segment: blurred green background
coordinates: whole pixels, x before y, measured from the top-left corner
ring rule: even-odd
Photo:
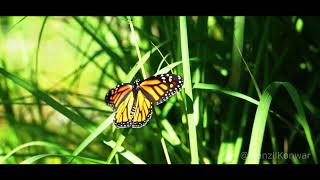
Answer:
[[[136,16],[102,17],[24,17],[0,16],[0,164],[32,163],[61,164],[70,163],[85,164],[89,163],[106,164],[222,164],[318,164],[320,132],[320,80],[320,18],[292,16],[276,17],[210,16],[170,17],[165,16],[149,17]],[[172,72],[181,75],[185,81],[184,89],[165,103],[155,107],[155,113],[147,125],[138,129],[116,129],[111,121],[115,113],[105,104],[104,97],[109,90],[118,84],[146,78],[155,74]]]

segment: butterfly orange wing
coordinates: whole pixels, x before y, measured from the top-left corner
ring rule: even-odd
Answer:
[[[153,76],[141,82],[139,86],[144,95],[149,99],[152,103],[157,105],[162,103],[168,99],[171,96],[175,94],[181,90],[183,85],[183,80],[179,75],[169,74],[159,74],[161,75]]]
[[[111,89],[108,93],[105,98],[106,103],[113,108],[116,112],[116,113],[113,120],[117,128],[123,128],[130,127],[132,124],[132,111],[135,100],[134,94],[133,91],[133,85],[132,85],[128,83],[120,85],[119,85],[115,88]]]
[[[147,97],[143,95],[142,91],[138,90],[135,100],[133,111],[132,127],[135,128],[139,128],[145,126],[147,123],[151,118],[153,111],[152,103]]]
[[[111,106],[114,110],[117,110],[123,100],[125,100],[128,95],[132,92],[133,88],[133,85],[129,83],[124,83],[126,84],[119,85],[109,91],[105,97],[105,101],[107,105]]]
[[[151,118],[153,111],[153,104],[160,104],[165,101],[171,96],[175,94],[181,90],[183,85],[183,80],[180,76],[171,74],[161,74],[156,76],[153,76],[145,80],[140,83],[138,81],[134,84],[127,83],[120,85],[113,89],[111,89],[105,98],[106,103],[112,107],[116,112],[114,119],[114,122],[117,128],[125,128],[130,127],[137,128],[144,127]]]

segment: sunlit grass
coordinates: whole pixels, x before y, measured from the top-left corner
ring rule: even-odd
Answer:
[[[318,24],[318,19],[303,17],[242,17],[222,16],[208,17],[204,16],[180,17],[138,17],[134,16],[118,17],[29,17],[0,17],[0,100],[0,163],[17,164],[55,163],[134,164],[222,164],[226,163],[239,164],[287,164],[318,163],[319,131],[319,98],[317,94],[319,85],[319,65],[315,59],[320,51],[317,45],[303,38],[313,38],[313,33],[318,32],[317,26],[310,30],[310,22]],[[146,126],[140,129],[116,129],[112,122],[115,112],[103,102],[105,94],[117,84],[147,78],[153,74],[175,73],[184,78],[184,87],[182,91],[159,106],[154,106],[154,114]],[[270,152],[305,153],[311,154],[310,159],[261,159],[259,154]],[[248,152],[247,158],[240,157],[243,152]]]

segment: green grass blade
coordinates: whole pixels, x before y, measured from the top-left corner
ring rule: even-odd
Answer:
[[[231,101],[228,105],[227,110],[228,108],[228,114],[226,115],[226,119],[222,126],[224,133],[221,145],[221,152],[219,149],[218,159],[219,159],[218,163],[220,164],[224,163],[225,164],[229,164],[233,163],[233,162],[236,157],[234,157],[235,151],[235,143],[234,138],[235,139],[234,129],[238,129],[236,123],[238,119],[236,115],[238,110],[239,102],[237,99],[231,99]],[[242,70],[241,61],[241,54],[243,46],[244,33],[245,23],[245,16],[235,16],[234,19],[233,43],[232,48],[232,59],[229,79],[228,83],[228,87],[233,90],[238,91],[241,89],[240,86]]]
[[[103,164],[103,161],[101,160],[84,157],[78,156],[75,157],[71,155],[52,154],[38,154],[40,155],[36,155],[28,158],[21,162],[19,163],[22,164],[32,164],[41,159],[48,157],[74,157],[74,158],[86,160],[86,161],[91,162],[98,164]]]
[[[135,44],[136,50],[138,56],[139,64],[140,62],[139,67],[140,68],[144,79],[146,79],[147,78],[146,73],[144,68],[144,64],[142,60],[140,51],[137,37],[136,36],[132,21],[130,16],[128,16],[129,26],[130,26],[131,34],[133,38],[133,40]]]
[[[40,159],[47,157],[52,156],[51,154],[39,154],[41,155],[36,155],[26,159],[23,161],[19,163],[21,164],[31,164]]]
[[[0,68],[0,74],[1,74],[5,77],[11,80],[16,84],[20,86],[31,93],[32,94],[37,98],[45,102],[50,106],[68,118],[73,121],[77,124],[90,131],[94,131],[95,127],[95,126],[92,122],[87,120],[82,117],[71,111],[65,107],[48,95],[40,90],[29,84],[27,81],[23,80],[16,76],[8,72],[2,68]]]
[[[121,134],[120,135],[118,138],[114,148],[113,149],[109,155],[107,159],[106,164],[110,164],[113,158],[117,152],[119,148],[124,141],[125,140],[125,136]]]
[[[193,87],[195,89],[210,90],[214,90],[212,91],[218,92],[235,97],[245,100],[253,104],[254,104],[258,105],[259,103],[260,102],[248,96],[241,93],[229,90],[227,90],[217,85],[213,84],[199,83],[195,83]]]
[[[318,160],[316,150],[315,145],[312,139],[312,135],[310,127],[307,121],[303,106],[301,102],[301,100],[296,89],[289,83],[283,83],[282,85],[285,87],[294,103],[295,106],[297,110],[297,116],[296,116],[299,123],[303,128],[305,133],[306,137],[313,159],[316,164],[318,164]]]
[[[38,75],[38,71],[39,57],[40,45],[43,33],[44,28],[48,18],[48,17],[47,15],[44,19],[42,24],[41,27],[39,34],[38,40],[37,42],[36,55],[35,70],[35,82],[37,86],[38,84],[38,78],[37,80]]]
[[[8,31],[7,30],[8,33],[15,27],[29,16],[25,16],[20,19],[20,20],[10,27]]]
[[[241,55],[238,51],[242,52],[244,35],[245,19],[245,17],[243,16],[236,16],[234,19],[234,29],[233,40],[232,57],[232,61],[230,78],[229,83],[231,88],[237,90],[239,86],[241,74]]]
[[[15,148],[8,153],[1,159],[0,160],[0,164],[2,164],[10,157],[15,153],[16,153],[16,152],[28,147],[33,146],[42,146],[52,149],[56,149],[58,151],[62,151],[66,153],[68,153],[68,151],[64,150],[63,149],[63,148],[55,144],[42,141],[31,141],[33,142],[29,142],[21,145]]]
[[[243,57],[240,49],[238,49],[239,53],[237,54],[241,55],[241,58],[250,76],[251,80],[252,83],[249,84],[248,93],[246,93],[250,96],[253,96],[254,89],[255,89],[258,95],[259,99],[261,98],[261,92],[255,78],[258,78],[261,66],[261,62],[263,61],[263,56],[261,55],[265,54],[265,47],[269,32],[269,27],[270,29],[269,22],[270,22],[268,18],[267,18],[266,22],[264,25],[263,31],[260,40],[261,38],[258,48],[257,57],[256,55],[255,62],[253,71],[252,73],[247,63]],[[247,122],[250,108],[250,104],[246,103],[244,106],[242,113],[239,132],[239,136],[237,137],[234,154],[234,163],[238,162],[238,160],[240,156],[240,152],[242,147],[242,143]],[[275,137],[272,130],[272,123],[269,123],[270,130],[270,134],[271,138]],[[275,147],[273,142],[273,147]]]
[[[120,146],[117,148],[117,152],[128,160],[134,164],[147,164],[137,156],[130,151],[126,150],[125,149],[124,147]],[[112,141],[104,141],[104,143],[114,149],[115,149],[116,145],[116,142]]]
[[[158,50],[159,53],[162,57],[162,59],[158,66],[157,71],[158,72],[162,66],[162,65],[165,61],[167,64],[168,66],[169,64],[166,59],[167,59],[167,58],[170,54],[165,55],[167,56],[163,56],[160,50]]]
[[[171,164],[170,156],[169,155],[165,142],[163,137],[161,137],[161,144],[163,148],[165,156],[167,163],[167,164]]]
[[[194,89],[207,90],[212,90],[215,92],[217,92],[232,96],[238,98],[242,99],[253,104],[258,105],[259,105],[259,101],[256,100],[246,95],[242,94],[238,92],[227,90],[223,88],[213,84],[197,83],[195,83],[193,87]],[[238,161],[238,160],[240,152],[243,139],[242,138],[238,138],[235,144],[235,147],[234,147],[236,150],[234,157],[235,158],[233,163],[239,162]],[[279,116],[279,118],[283,118],[280,115],[275,112],[271,110],[269,110],[269,111],[277,116]],[[225,151],[225,147],[221,147],[221,151]],[[223,162],[223,159],[221,159],[220,158],[219,162]],[[221,158],[224,156],[222,154]],[[299,114],[301,114],[300,112]],[[307,131],[309,131],[308,129]]]
[[[171,125],[167,119],[163,119],[161,122],[162,127],[163,125],[164,130],[161,131],[162,137],[167,140],[170,144],[174,145],[174,146],[182,144],[181,143],[181,142],[178,135],[177,134],[174,129]]]
[[[186,16],[181,16],[183,17],[179,17],[179,22],[181,46],[181,54],[183,66],[184,82],[186,98],[187,108],[188,130],[189,128],[189,139],[191,154],[191,164],[198,164],[199,162],[198,148],[197,141],[197,135],[195,123],[193,117],[193,108],[192,110],[193,102],[192,85],[190,69],[189,56],[188,40],[187,27]]]
[[[122,58],[109,47],[107,45],[101,38],[97,36],[95,32],[93,32],[79,17],[73,16],[74,20],[81,26],[86,33],[92,37],[92,38],[106,53],[107,54],[111,57],[111,60],[116,63],[120,61],[121,59]]]
[[[136,63],[135,65],[130,71],[127,75],[125,79],[123,80],[126,82],[130,82],[134,77],[136,75],[140,68],[140,62]],[[166,44],[167,43],[169,42],[167,41],[161,43],[156,47],[155,47],[150,50],[145,54],[144,55],[141,59],[141,63],[144,64],[149,60],[149,58],[157,49],[158,48]]]
[[[256,113],[252,130],[248,154],[245,163],[248,164],[258,164],[260,160],[261,150],[263,139],[265,128],[266,123],[268,115],[268,113],[272,98],[272,92],[270,91],[273,91],[275,87],[273,86],[269,86],[262,95],[261,99],[258,106]]]
[[[94,130],[74,151],[72,154],[74,156],[76,156],[80,154],[90,143],[106,129],[113,121],[113,119],[114,113],[113,113]],[[72,159],[68,162],[71,163],[73,159]]]
[[[166,66],[158,71],[157,72],[155,75],[168,73],[170,70],[183,63],[181,62],[183,61],[177,61],[179,62],[175,62]]]
[[[3,83],[5,86],[3,89],[2,85],[2,81],[0,81],[0,98],[2,102],[0,103],[3,105],[3,109],[4,113],[3,113],[5,118],[8,122],[11,130],[12,131],[13,139],[14,144],[19,144],[19,139],[17,135],[16,125],[17,121],[15,111],[14,113],[13,101],[11,97],[10,92],[7,81],[7,79],[3,79]]]
[[[36,88],[40,87],[39,86],[38,73],[39,63],[39,59],[40,45],[43,33],[44,28],[46,24],[48,17],[49,16],[45,16],[43,22],[41,26],[37,43],[36,54],[35,66],[34,81]],[[44,119],[43,110],[39,99],[37,97],[36,99],[38,111],[39,114],[41,119],[41,123],[43,123]]]
[[[269,110],[273,95],[280,85],[284,86],[289,94],[297,110],[297,119],[300,124],[303,128],[306,135],[306,138],[308,142],[313,159],[315,163],[318,163],[316,151],[314,145],[311,134],[311,131],[306,118],[301,101],[296,90],[290,83],[284,82],[272,82],[266,89],[263,94],[258,106],[256,113],[252,130],[248,154],[247,158],[245,162],[247,164],[257,164],[260,162],[260,158],[263,139],[264,132]]]

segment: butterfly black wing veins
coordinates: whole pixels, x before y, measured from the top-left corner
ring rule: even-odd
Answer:
[[[111,106],[116,113],[114,119],[114,123],[117,128],[140,128],[146,125],[151,118],[153,111],[153,104],[159,105],[167,100],[167,99],[181,90],[183,85],[183,80],[180,76],[172,74],[160,74],[141,81],[138,80],[133,83],[125,83],[118,85],[114,88],[109,91],[105,97],[107,105]],[[117,113],[122,113],[120,115]]]

